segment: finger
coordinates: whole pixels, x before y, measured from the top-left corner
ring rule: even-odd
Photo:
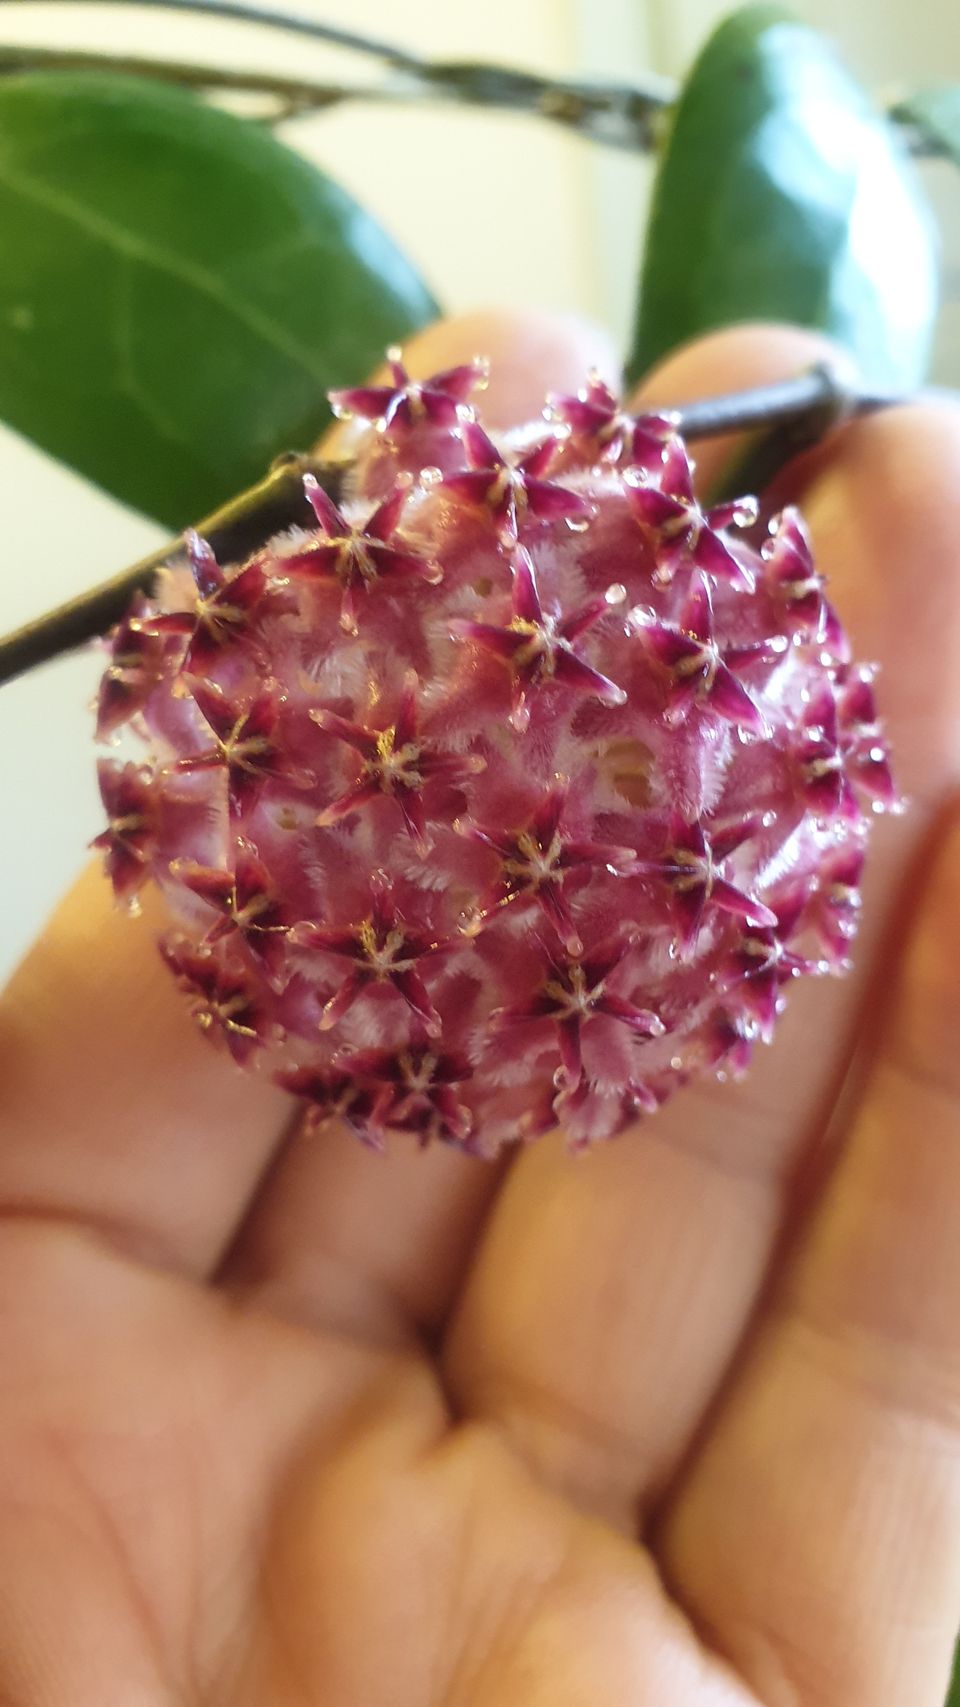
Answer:
[[[824,362],[850,381],[856,377],[853,359],[829,338],[817,332],[772,323],[747,325],[720,330],[686,345],[653,368],[633,395],[632,406],[644,409],[663,408],[743,390],[798,376]],[[707,492],[744,442],[743,434],[726,434],[694,445],[699,490]]]
[[[764,1699],[791,1684],[797,1698],[831,1707],[940,1707],[945,1695],[960,1595],[960,1004],[960,810],[940,843],[883,1041],[849,1137],[812,1226],[757,1335],[754,1347],[664,1525],[664,1556],[682,1598]]]
[[[498,1417],[547,1474],[590,1508],[631,1529],[638,1508],[657,1499],[680,1463],[737,1350],[774,1256],[805,1154],[817,1144],[849,1061],[859,1005],[875,968],[879,939],[932,802],[960,775],[960,564],[955,544],[960,476],[960,415],[924,406],[859,424],[839,440],[834,464],[809,497],[817,557],[863,628],[869,652],[889,659],[880,691],[903,784],[916,803],[908,818],[880,826],[873,845],[856,974],[845,982],[805,982],[793,992],[774,1047],[760,1055],[742,1086],[694,1086],[633,1133],[582,1161],[568,1157],[558,1137],[519,1159],[491,1218],[448,1344],[448,1378],[464,1411]],[[782,372],[795,368],[797,346],[785,338]],[[926,566],[937,561],[944,580],[933,584]]]
[[[223,1273],[229,1283],[256,1289],[287,1314],[381,1337],[435,1329],[459,1283],[499,1174],[490,1165],[448,1150],[420,1153],[400,1136],[387,1158],[360,1149],[355,1138],[328,1126],[318,1136],[304,1130],[294,1136],[269,1177]],[[435,326],[407,345],[403,357],[414,377],[422,377],[481,353],[491,359],[490,383],[480,402],[483,419],[501,427],[538,417],[549,389],[577,389],[593,366],[616,384],[616,358],[605,335],[574,318],[513,313],[470,316]]]
[[[91,867],[61,905],[43,936],[15,974],[0,1004],[0,1217],[40,1216],[79,1220],[145,1258],[200,1276],[216,1262],[289,1115],[289,1099],[270,1085],[242,1073],[201,1038],[156,951],[154,936],[169,923],[158,897],[146,896],[142,918],[133,919],[116,908],[108,882]]]

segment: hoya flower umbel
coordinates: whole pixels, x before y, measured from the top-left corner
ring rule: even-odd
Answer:
[[[440,1142],[488,1154],[561,1123],[576,1146],[611,1136],[664,1101],[693,1074],[744,1072],[756,1043],[770,1039],[792,981],[845,967],[858,920],[864,855],[872,813],[897,803],[870,670],[854,662],[795,509],[759,530],[753,501],[704,507],[673,415],[633,416],[596,376],[575,396],[550,396],[541,422],[498,436],[481,423],[482,362],[414,382],[394,354],[388,383],[335,393],[346,457],[329,491],[307,476],[303,522],[241,562],[218,562],[206,541],[187,534],[183,558],[113,631],[98,705],[99,734],[129,747],[99,766],[108,825],[98,840],[118,894],[129,902],[146,882],[160,887],[172,913],[163,953],[203,1031],[245,1068],[263,1072],[302,1099],[314,1124],[340,1119],[369,1145]]]

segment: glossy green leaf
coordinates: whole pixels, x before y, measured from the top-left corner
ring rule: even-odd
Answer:
[[[946,86],[917,92],[897,105],[895,118],[911,123],[928,143],[960,165],[960,86]]]
[[[710,39],[681,93],[658,174],[644,260],[632,370],[634,377],[684,340],[710,329],[755,318],[778,319],[827,331],[853,352],[869,384],[910,389],[925,373],[936,303],[936,249],[931,217],[893,127],[873,111],[823,38],[776,8],[761,5],[732,15]]]
[[[432,297],[391,240],[349,196],[263,129],[170,88],[140,80],[94,75],[35,74],[0,85],[0,418],[119,498],[173,527],[181,527],[261,476],[276,453],[309,445],[329,419],[326,388],[360,381],[391,344],[435,315]]]

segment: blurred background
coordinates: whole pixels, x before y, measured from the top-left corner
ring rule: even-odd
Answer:
[[[540,120],[446,107],[355,107],[286,123],[278,133],[340,181],[393,233],[451,313],[485,305],[536,305],[581,313],[606,325],[626,349],[652,174],[650,161],[577,139]],[[490,59],[558,74],[606,76],[622,83],[650,72],[681,77],[714,24],[730,9],[729,0],[484,0],[482,8],[451,0],[352,0],[342,5],[296,0],[296,10],[438,57]],[[99,670],[98,658],[88,653],[46,667],[3,689],[6,739],[0,748],[0,819],[4,833],[0,976],[12,967],[85,857],[84,847],[100,826],[89,705]],[[6,630],[124,566],[163,540],[157,525],[132,514],[0,426],[0,491],[4,520],[4,572],[0,587],[0,629]],[[117,8],[36,6],[0,5],[0,40],[121,51],[357,79],[378,68],[312,42],[222,21]],[[794,13],[834,38],[858,79],[885,102],[924,85],[960,80],[960,11],[955,0],[844,0],[791,0]],[[939,161],[922,168],[943,236],[943,306],[936,344],[934,376],[941,384],[960,385],[960,172]],[[691,266],[696,264],[696,232],[691,232]]]

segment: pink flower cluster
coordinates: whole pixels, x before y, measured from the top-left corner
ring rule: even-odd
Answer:
[[[220,564],[196,534],[154,598],[140,598],[113,634],[99,699],[100,737],[143,742],[135,757],[103,759],[99,773],[108,826],[98,840],[119,897],[130,901],[148,880],[164,893],[175,921],[162,950],[200,1025],[232,1053],[304,1098],[316,1120],[337,1115],[376,1148],[403,1132],[485,1153],[561,1124],[576,1145],[611,1136],[700,1072],[743,1072],[756,1041],[768,1041],[791,978],[843,968],[855,930],[869,813],[897,803],[868,670],[854,665],[795,510],[775,518],[756,549],[757,507],[750,499],[705,510],[695,496],[690,459],[670,416],[629,416],[596,378],[574,397],[552,397],[541,423],[494,441],[475,410],[484,368],[476,362],[415,385],[396,360],[390,384],[335,395],[354,445],[336,502],[309,476],[304,485],[315,525],[292,529],[241,564]]]

